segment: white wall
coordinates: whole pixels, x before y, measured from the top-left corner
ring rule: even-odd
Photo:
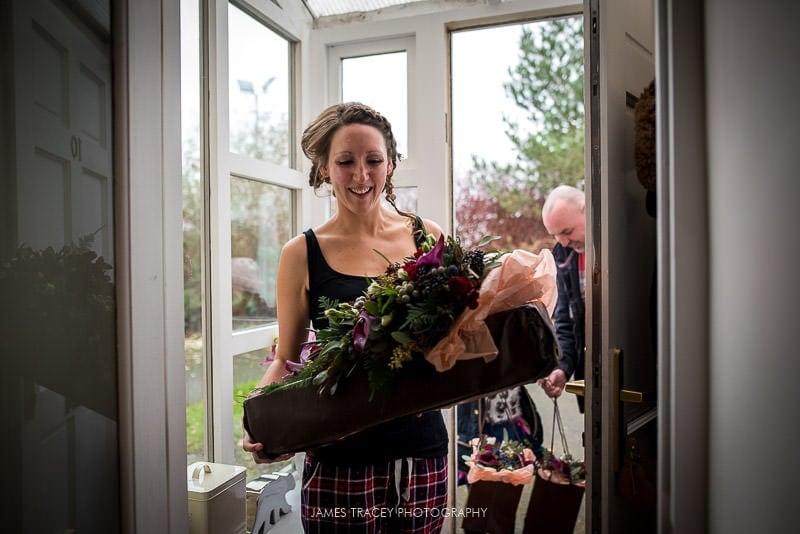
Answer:
[[[798,235],[797,204],[800,194],[800,107],[797,96],[799,78],[797,33],[800,7],[797,3],[772,1],[755,3],[708,0],[706,4],[706,86],[708,133],[708,200],[710,259],[710,402],[709,533],[780,532],[792,531],[799,494],[797,476],[800,472],[798,422],[800,354],[797,337],[798,321],[800,239]]]

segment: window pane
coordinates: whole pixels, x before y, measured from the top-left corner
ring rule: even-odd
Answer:
[[[289,165],[290,144],[288,123],[289,111],[289,62],[290,54],[289,42],[233,5],[229,5],[229,94],[230,148],[232,152],[285,166]]]
[[[408,157],[407,55],[405,51],[341,59],[342,101],[356,101],[366,104],[384,115],[390,122],[397,141],[398,150],[404,157]]]
[[[401,210],[413,213],[417,213],[418,190],[418,186],[405,186],[403,187],[394,187],[394,192],[396,196],[395,203],[397,207]]]
[[[275,298],[275,289],[278,258],[283,244],[289,240],[292,229],[292,193],[289,189],[239,177],[231,177],[231,242],[232,304],[233,330],[237,331],[256,326],[262,326],[276,321]]]
[[[199,5],[197,0],[181,0],[181,57],[183,182],[183,243],[184,265],[184,338],[187,433],[187,464],[208,459],[205,436],[206,418],[204,395],[205,388],[203,322],[202,290],[203,286],[202,257],[203,252],[202,225],[204,207],[200,157],[200,66]]]

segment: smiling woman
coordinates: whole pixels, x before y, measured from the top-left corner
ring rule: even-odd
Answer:
[[[386,270],[386,260],[397,262],[414,254],[428,230],[434,240],[443,234],[438,224],[383,205],[382,198],[394,204],[392,177],[398,161],[396,142],[389,121],[374,109],[356,102],[328,106],[303,132],[301,147],[311,162],[309,184],[315,189],[329,182],[339,202],[336,214],[320,225],[293,238],[282,248],[277,281],[279,339],[273,359],[258,386],[266,386],[283,380],[288,362],[296,362],[308,335],[309,321],[318,329],[328,323],[318,306],[327,299],[344,302],[355,299],[366,290],[368,276],[378,276]],[[447,464],[448,436],[441,412],[428,411],[395,418],[322,447],[320,442],[307,451],[302,484],[302,520],[306,530],[317,531],[339,528],[366,527],[376,521],[405,530],[438,532],[444,523],[442,514],[386,518],[342,517],[320,517],[315,511],[335,505],[357,510],[367,501],[378,507],[394,507],[399,500],[409,509],[443,509],[447,502]],[[315,412],[307,408],[297,414],[297,406],[290,407],[293,424],[260,426],[254,429],[261,440],[270,441],[270,433],[315,431],[313,426],[298,424],[298,418]],[[245,432],[243,446],[258,463],[276,460],[261,456],[266,444],[254,441],[250,432]],[[376,524],[378,531],[392,526]],[[394,493],[380,489],[397,487]]]

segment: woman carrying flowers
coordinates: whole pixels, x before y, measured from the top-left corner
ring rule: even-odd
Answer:
[[[443,234],[438,224],[383,205],[383,197],[394,207],[392,179],[399,157],[390,123],[377,111],[356,102],[327,107],[305,130],[300,145],[312,164],[308,180],[315,191],[326,184],[337,199],[337,211],[328,221],[291,239],[283,248],[278,266],[277,295],[279,339],[274,358],[258,386],[281,382],[298,359],[308,335],[310,321],[316,331],[328,325],[321,302],[353,302],[367,290],[368,280],[377,278],[387,270],[387,260],[399,263],[416,252],[429,232],[437,239]],[[301,517],[306,532],[418,532],[433,533],[441,531],[447,498],[447,462],[448,436],[440,410],[435,410],[382,423],[325,446],[307,452],[303,474]],[[243,446],[260,463],[286,458],[265,459],[258,455],[264,444],[254,442],[246,431]]]

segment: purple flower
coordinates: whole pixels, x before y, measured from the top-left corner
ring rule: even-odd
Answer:
[[[288,359],[285,363],[285,368],[289,373],[293,375],[300,372],[304,367],[304,362],[295,362]]]
[[[320,350],[319,346],[313,343],[316,339],[315,331],[311,330],[308,335],[307,342],[302,347],[299,357],[299,362],[288,360],[285,363],[285,368],[290,374],[294,375],[300,372],[305,367],[309,360],[312,360],[316,352]]]
[[[353,345],[356,351],[363,352],[373,323],[376,318],[372,316],[364,310],[362,309],[359,313],[353,332]]]
[[[442,234],[439,238],[434,247],[428,252],[417,259],[417,268],[424,266],[437,267],[441,266],[442,264],[444,252],[444,235]]]

